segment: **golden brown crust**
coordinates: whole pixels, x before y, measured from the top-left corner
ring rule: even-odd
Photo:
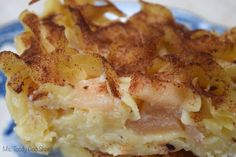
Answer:
[[[69,11],[73,20],[80,30],[83,38],[82,42],[84,46],[79,48],[84,52],[91,53],[95,53],[102,56],[107,70],[107,75],[112,92],[115,96],[120,97],[117,88],[117,80],[115,75],[122,76],[132,76],[133,73],[139,72],[145,75],[149,79],[148,70],[152,65],[152,61],[159,58],[170,64],[167,75],[177,75],[185,78],[180,82],[188,87],[191,87],[193,91],[212,99],[216,108],[224,101],[224,97],[227,97],[227,93],[229,88],[230,78],[226,78],[224,71],[212,57],[216,57],[230,61],[235,61],[231,58],[221,58],[223,50],[227,51],[229,56],[232,56],[231,52],[235,47],[235,31],[228,32],[221,36],[214,33],[208,32],[201,30],[190,31],[180,25],[175,23],[169,11],[163,7],[158,5],[152,5],[145,2],[141,2],[143,10],[132,17],[125,23],[117,22],[117,21],[105,26],[101,22],[95,30],[91,28],[95,23],[93,14],[97,8],[101,13],[98,18],[103,18],[102,14],[108,11],[115,11],[119,16],[124,16],[109,2],[103,7],[96,7],[91,4],[81,5],[74,1],[70,0],[63,7]],[[62,86],[66,80],[61,79],[59,72],[56,66],[62,60],[69,60],[70,57],[64,52],[69,49],[68,44],[68,40],[65,33],[65,24],[58,24],[58,15],[55,14],[41,19],[34,14],[29,12],[24,12],[21,16],[21,20],[27,29],[20,37],[22,42],[26,48],[20,57],[25,63],[35,74],[34,79],[42,83],[54,83]],[[206,92],[205,85],[191,85],[192,80],[200,74],[203,80],[215,85]],[[155,79],[160,79],[160,73],[155,72]],[[22,82],[15,88],[19,93]],[[91,17],[87,17],[84,12],[89,12]],[[154,10],[162,10],[161,14]],[[164,50],[166,54],[161,54]],[[192,71],[198,71],[196,74]],[[71,50],[76,54],[75,50]],[[210,69],[217,69],[213,71]]]
[[[236,29],[233,29],[221,35],[215,33],[202,30],[196,30],[192,31],[179,24],[176,23],[170,11],[161,5],[155,5],[140,1],[142,6],[142,10],[131,17],[126,22],[114,21],[110,20],[103,15],[109,12],[113,13],[119,17],[123,17],[125,15],[108,1],[104,1],[105,6],[95,6],[93,1],[86,3],[84,1],[66,0],[65,4],[61,4],[59,9],[44,17],[39,17],[35,14],[27,11],[23,12],[21,16],[21,21],[25,28],[25,32],[18,36],[17,40],[22,46],[22,52],[18,52],[18,55],[11,52],[2,52],[0,55],[0,66],[8,77],[8,86],[17,93],[26,92],[31,101],[36,101],[48,96],[48,92],[35,92],[41,85],[50,84],[61,86],[69,85],[71,88],[75,88],[76,84],[81,80],[99,77],[104,74],[109,86],[109,90],[105,86],[101,86],[98,91],[111,92],[116,99],[122,97],[119,87],[120,77],[127,76],[131,78],[130,86],[128,90],[129,94],[142,103],[137,104],[141,115],[141,119],[134,121],[127,121],[126,126],[139,133],[151,133],[159,131],[162,124],[156,124],[157,121],[161,121],[173,122],[173,124],[167,123],[162,131],[170,130],[174,131],[182,130],[186,131],[180,122],[181,114],[179,110],[181,104],[158,104],[158,108],[151,108],[149,100],[143,106],[144,97],[140,94],[148,84],[152,90],[157,91],[161,89],[169,88],[170,83],[176,91],[180,91],[189,92],[200,96],[202,101],[209,100],[214,110],[219,110],[223,109],[228,112],[236,112],[235,87],[236,80],[228,74],[224,67],[218,62],[223,61],[229,63],[235,66],[236,58]],[[202,110],[190,115],[194,122],[200,125],[204,118]],[[194,156],[188,152],[181,151],[163,156],[164,157]],[[94,157],[111,157],[107,155],[97,152],[93,152]],[[166,142],[163,146],[168,152],[172,152],[172,145],[166,146]],[[153,118],[144,120],[146,114]],[[158,129],[153,129],[155,124]],[[32,0],[31,4],[38,0]]]

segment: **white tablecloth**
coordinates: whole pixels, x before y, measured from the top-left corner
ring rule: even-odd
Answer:
[[[199,15],[212,22],[220,24],[225,26],[230,27],[236,26],[236,0],[148,0],[154,2],[155,2],[166,5],[172,7],[182,8],[188,10],[189,10]],[[22,10],[26,9],[27,8],[27,4],[30,0],[0,0],[0,25],[14,20],[18,17]],[[37,10],[42,10],[42,5],[40,4],[36,4],[32,7]],[[133,1],[131,0],[119,0],[121,1]]]

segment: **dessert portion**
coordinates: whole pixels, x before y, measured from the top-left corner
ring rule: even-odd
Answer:
[[[9,110],[16,124],[15,131],[26,146],[35,148],[46,154],[55,149],[59,148],[66,157],[82,156],[80,157],[117,156],[131,157],[140,156],[187,156],[194,155],[202,157],[215,156],[232,156],[236,154],[236,46],[236,30],[232,29],[221,35],[203,30],[197,30],[191,31],[184,26],[176,23],[170,11],[161,5],[140,1],[141,11],[121,23],[119,19],[126,16],[109,1],[100,1],[66,0],[62,2],[58,0],[47,0],[44,13],[41,17],[29,11],[22,12],[20,19],[25,28],[24,32],[16,37],[17,53],[6,51],[0,53],[0,66],[8,78],[6,85],[6,99]],[[106,17],[107,13],[117,16],[119,20],[112,20]]]

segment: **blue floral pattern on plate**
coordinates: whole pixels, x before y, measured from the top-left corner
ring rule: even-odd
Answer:
[[[209,22],[203,19],[188,11],[183,10],[175,8],[171,8],[172,12],[177,22],[183,24],[187,27],[193,30],[196,29],[202,29],[211,30],[219,33],[223,33],[226,29],[226,28],[219,25],[216,25]],[[22,31],[23,29],[22,25],[17,21],[1,27],[0,28],[0,48],[7,44],[12,44],[13,46],[14,37]],[[6,143],[12,146],[15,145],[20,146],[19,140],[18,139],[16,135],[14,134],[13,129],[16,125],[12,122],[11,122],[8,127],[3,134],[4,138],[7,139],[8,143]],[[0,74],[0,96],[5,96],[5,83],[6,79],[3,73],[1,71]],[[44,155],[40,155],[28,152],[15,152],[17,153],[19,157],[47,157]],[[61,156],[59,152],[54,152],[49,155],[51,157],[57,157]],[[133,8],[127,8],[131,6],[129,5],[125,8],[137,10]]]

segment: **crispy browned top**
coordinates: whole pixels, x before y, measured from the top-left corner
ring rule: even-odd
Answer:
[[[112,21],[105,17],[105,13],[111,13],[123,18],[125,15],[112,4],[108,1],[104,1],[104,6],[95,6],[94,1],[67,0],[62,4],[54,0],[54,5],[46,11],[44,15],[40,17],[33,13],[26,11],[21,14],[21,21],[26,30],[16,38],[19,49],[17,54],[10,52],[2,52],[0,55],[0,63],[1,67],[8,77],[8,86],[18,93],[25,91],[30,94],[42,84],[47,83],[52,83],[59,86],[70,85],[72,88],[78,80],[75,75],[85,68],[87,74],[86,79],[97,77],[105,73],[112,93],[116,97],[121,97],[118,89],[119,77],[126,76],[132,77],[130,91],[135,98],[137,89],[142,81],[147,81],[155,88],[167,82],[171,83],[179,88],[187,88],[205,98],[209,98],[216,109],[226,109],[232,112],[236,112],[236,100],[231,98],[235,95],[235,85],[236,77],[227,71],[218,61],[226,62],[234,65],[236,61],[236,29],[233,29],[221,35],[216,33],[203,30],[197,30],[191,31],[184,26],[176,23],[170,11],[161,5],[151,4],[141,1],[140,2],[142,9],[125,22],[117,21]],[[201,113],[197,113],[192,117],[197,121],[201,121]],[[38,99],[48,94],[43,93],[35,95],[34,99]]]
[[[119,93],[117,89],[117,76],[132,76],[139,73],[150,79],[174,82],[173,77],[181,77],[178,83],[190,88],[195,92],[205,97],[211,98],[216,108],[221,107],[228,98],[229,92],[233,88],[231,85],[235,78],[228,76],[223,68],[218,64],[217,60],[222,60],[230,63],[235,64],[236,57],[235,53],[236,33],[235,28],[221,35],[203,30],[197,30],[191,31],[182,25],[176,23],[170,11],[164,7],[156,4],[151,4],[141,1],[142,10],[131,17],[126,22],[112,21],[105,17],[105,13],[112,13],[122,18],[125,15],[112,4],[106,0],[104,6],[94,6],[93,1],[86,3],[84,1],[66,0],[64,4],[55,1],[55,7],[50,8],[43,17],[38,17],[36,14],[26,11],[22,13],[21,19],[26,31],[17,37],[17,42],[22,48],[18,55],[14,55],[10,52],[5,52],[0,55],[1,62],[3,69],[6,73],[11,73],[9,84],[16,92],[20,92],[25,79],[30,76],[23,75],[21,77],[19,71],[15,72],[10,67],[20,63],[25,72],[30,74],[33,80],[35,88],[40,83],[53,83],[62,86],[66,84],[73,86],[73,81],[64,75],[63,68],[59,68],[60,66],[75,69],[80,67],[76,64],[71,64],[72,57],[79,54],[87,54],[96,58],[97,62],[101,62],[105,68],[108,78],[113,94],[119,98]],[[234,109],[235,102],[231,101],[227,105]],[[195,78],[199,79],[196,84],[192,83]]]

